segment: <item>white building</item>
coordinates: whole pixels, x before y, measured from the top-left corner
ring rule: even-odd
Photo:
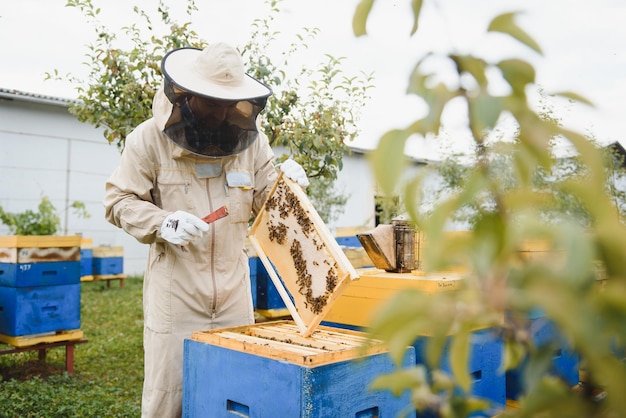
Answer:
[[[36,210],[43,196],[47,196],[58,210],[61,218],[61,234],[79,234],[86,238],[92,238],[94,246],[124,246],[124,273],[130,275],[143,274],[148,247],[107,222],[104,218],[103,198],[105,181],[117,165],[120,153],[116,147],[107,143],[102,130],[80,122],[68,111],[70,100],[0,88],[0,204],[6,212],[22,212],[28,209]],[[349,197],[345,210],[330,228],[355,227],[374,227],[376,190],[371,172],[362,150],[354,149],[352,154],[344,157],[344,165],[337,182],[337,189],[346,193]],[[66,210],[73,201],[83,202],[91,217],[83,219]],[[8,228],[0,223],[0,235],[9,233]],[[415,170],[425,163],[414,159]]]

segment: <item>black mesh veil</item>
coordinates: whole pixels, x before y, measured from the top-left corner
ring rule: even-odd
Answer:
[[[236,101],[219,99],[184,90],[173,81],[168,75],[164,74],[164,88],[166,96],[173,105],[172,112],[164,128],[164,132],[169,139],[184,149],[195,154],[208,157],[220,158],[237,154],[250,146],[258,136],[256,124],[256,118],[266,105],[267,97],[254,98]]]

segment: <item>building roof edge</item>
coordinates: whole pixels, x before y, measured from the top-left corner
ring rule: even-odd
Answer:
[[[21,91],[20,90],[4,88],[0,87],[0,99],[25,101],[59,106],[68,107],[77,102],[77,100],[70,99],[47,95],[38,94]]]

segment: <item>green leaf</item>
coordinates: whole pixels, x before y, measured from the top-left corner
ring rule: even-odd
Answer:
[[[533,84],[535,81],[535,70],[533,66],[524,60],[518,59],[509,59],[498,62],[496,65],[500,70],[504,78],[512,88],[514,93],[519,96],[525,97],[525,87],[529,84]]]
[[[537,42],[514,22],[515,18],[518,13],[516,12],[509,13],[506,13],[495,17],[488,26],[488,31],[506,33],[523,44],[540,54],[543,54],[541,48]]]
[[[419,19],[423,3],[423,0],[411,0],[411,5],[413,13],[413,25],[410,33],[413,35],[415,34],[418,28]]]
[[[520,124],[519,138],[521,146],[520,152],[515,156],[517,162],[523,162],[527,163],[528,175],[536,170],[535,163],[540,163],[546,170],[550,167],[553,161],[550,146],[550,140],[554,138],[559,132],[558,127],[551,122],[542,120],[535,114],[527,109],[514,115]]]
[[[474,78],[480,87],[484,87],[487,85],[488,81],[485,73],[487,68],[487,64],[485,60],[468,55],[459,55],[453,54],[449,56],[454,62],[457,67],[458,74],[468,73]]]
[[[431,366],[431,368],[436,369],[440,367],[442,355],[449,340],[449,335],[447,331],[450,329],[449,324],[438,324],[433,328],[433,334],[429,337],[425,346],[426,352],[426,358],[427,364]]]
[[[520,404],[522,417],[535,417],[539,416],[554,417],[583,417],[594,416],[586,405],[582,403],[579,396],[567,386],[561,380],[551,376],[546,376],[541,381],[538,387],[527,395]]]
[[[430,57],[432,56],[432,53],[427,54],[421,59],[418,62],[414,67],[410,75],[409,82],[407,89],[407,94],[414,94],[418,96],[423,96],[428,94],[428,89],[426,85],[427,80],[432,77],[432,73],[422,73],[421,68],[422,64]]]
[[[471,378],[468,372],[470,340],[470,332],[463,330],[456,333],[451,337],[450,354],[450,364],[453,375],[461,388],[467,393],[469,392],[472,383]]]
[[[375,313],[369,330],[371,338],[383,340],[388,343],[390,355],[396,364],[400,364],[405,355],[406,347],[412,345],[420,335],[427,335],[433,327],[433,321],[429,319],[428,310],[433,299],[421,292],[407,289],[396,294]]]
[[[421,97],[427,104],[429,108],[428,114],[422,119],[412,124],[407,130],[411,133],[416,133],[425,135],[429,133],[438,134],[441,126],[441,117],[447,103],[452,99],[461,94],[461,91],[451,91],[444,83],[440,83],[430,89],[425,89]]]
[[[504,349],[502,366],[502,370],[499,372],[504,372],[516,368],[526,356],[526,351],[525,347],[521,344],[507,339],[504,342]]]
[[[583,96],[577,93],[568,91],[564,91],[562,92],[558,92],[554,93],[555,96],[559,96],[562,97],[578,102],[585,104],[589,106],[594,107],[594,105],[590,100]]]
[[[482,142],[483,137],[487,131],[493,129],[498,121],[502,111],[503,111],[503,101],[499,98],[492,96],[482,89],[479,94],[468,98],[468,107],[470,123],[470,127],[474,137],[477,142]]]
[[[362,36],[367,34],[366,26],[368,17],[373,6],[374,0],[362,0],[357,4],[353,18],[352,25],[355,36]]]
[[[408,181],[405,187],[404,193],[406,205],[406,211],[410,218],[415,221],[418,226],[421,222],[421,215],[418,209],[420,206],[421,192],[422,192],[426,175],[426,171],[423,172]]]
[[[395,396],[399,396],[407,389],[419,388],[427,385],[427,377],[425,368],[419,365],[414,367],[403,369],[387,374],[376,377],[370,386],[369,390],[390,390]]]
[[[393,130],[384,134],[380,141],[376,150],[370,154],[369,159],[372,168],[376,178],[384,194],[388,196],[392,196],[397,192],[396,187],[407,163],[404,151],[408,133],[404,130]]]

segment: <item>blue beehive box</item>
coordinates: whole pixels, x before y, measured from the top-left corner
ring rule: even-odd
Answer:
[[[379,343],[362,349],[368,338],[363,333],[320,326],[310,337],[304,338],[299,333],[298,327],[292,321],[278,321],[236,328],[196,332],[184,344],[183,381],[183,417],[189,417],[297,417],[305,418],[348,417],[395,417],[412,410],[409,393],[397,397],[388,391],[370,391],[369,386],[376,376],[394,371],[395,367],[383,346]],[[408,347],[404,363],[405,367],[415,363],[414,348]],[[219,383],[214,379],[219,375]]]
[[[12,336],[21,336],[76,329],[80,329],[80,283],[65,285],[29,287],[8,287],[0,286],[0,334]]]
[[[535,346],[542,347],[551,344],[554,348],[554,353],[549,373],[562,379],[570,386],[576,385],[579,381],[579,355],[570,349],[557,327],[555,323],[548,318],[540,316],[541,314],[532,315],[528,320],[528,331]],[[524,377],[524,369],[528,361],[524,360],[521,365],[516,368],[506,372],[506,395],[508,399],[516,400],[525,392]]]
[[[0,263],[0,286],[15,287],[22,287],[45,286],[67,284],[75,284],[80,282],[80,261],[61,261],[59,262],[23,263]]]
[[[349,281],[359,277],[300,187],[288,179],[280,176],[257,217],[249,233],[249,239],[294,321],[277,321],[239,327],[193,332],[191,339],[185,340],[183,362],[183,416],[188,417],[230,417],[234,416],[261,417],[354,417],[397,416],[412,409],[409,393],[396,397],[389,391],[370,392],[369,387],[375,377],[396,370],[383,342],[370,342],[364,333],[318,326]],[[406,347],[404,366],[415,364],[414,348]],[[262,273],[257,269],[257,282]]]
[[[80,260],[80,277],[89,277],[93,275],[93,248],[92,239],[86,238],[81,239]]]
[[[93,249],[81,249],[80,277],[90,276],[94,275],[93,274]]]
[[[335,238],[339,245],[350,247],[361,247],[362,245],[358,239],[356,235],[352,236],[343,236],[339,237],[339,236]]]
[[[501,370],[503,347],[503,342],[490,328],[473,332],[470,337],[470,355],[468,369],[472,379],[471,395],[487,400],[491,403],[490,411],[484,411],[485,416],[492,416],[494,411],[504,409],[506,402],[506,375]],[[414,344],[417,364],[426,364],[426,346],[430,337],[419,337]],[[449,354],[449,347],[450,341],[448,341],[442,353],[440,367],[444,371],[451,373]],[[480,412],[472,416],[483,416]]]
[[[283,310],[287,308],[277,289],[260,259],[257,258],[256,287],[256,308],[263,311],[268,311]]]
[[[102,276],[123,274],[123,247],[98,246],[93,248],[92,257],[93,257],[92,272],[94,276]]]
[[[22,287],[43,286],[80,283],[80,236],[2,236],[0,240],[0,286],[15,287]]]
[[[257,307],[257,273],[259,262],[258,257],[248,257],[248,265],[250,273],[250,279],[253,307],[255,310]]]

